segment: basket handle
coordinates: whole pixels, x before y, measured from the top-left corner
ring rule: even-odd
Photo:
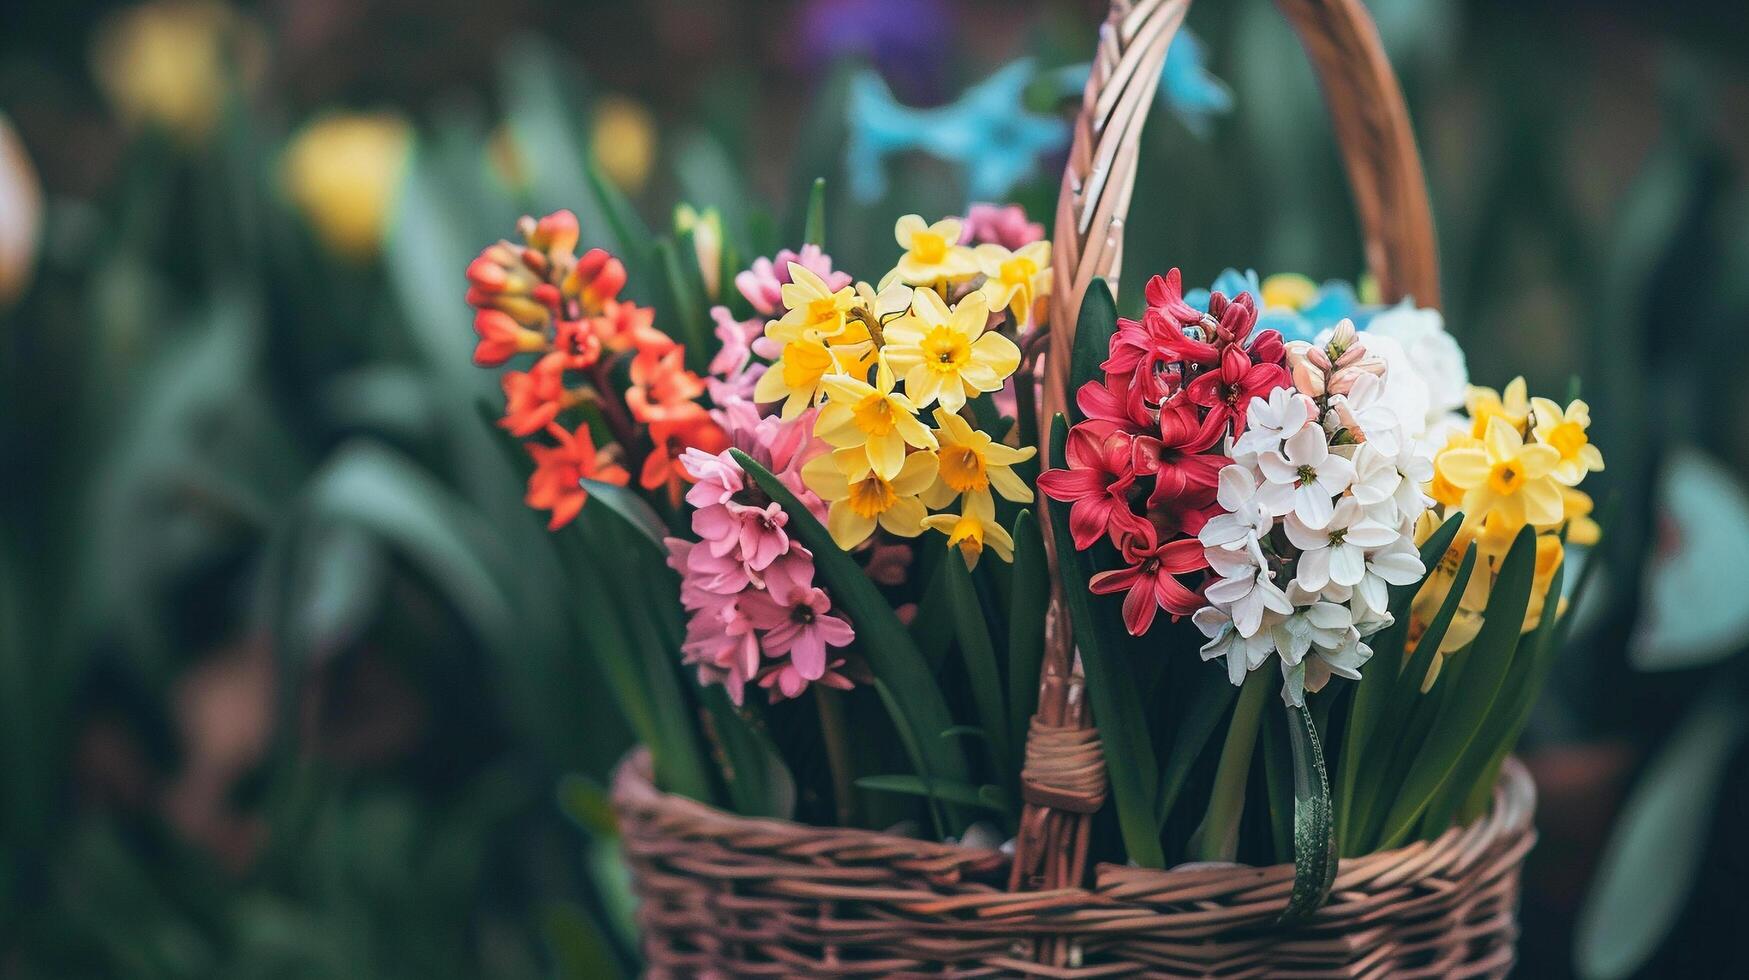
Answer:
[[[1075,124],[1057,209],[1053,243],[1054,284],[1051,317],[1051,352],[1045,359],[1039,432],[1050,432],[1050,419],[1068,405],[1068,370],[1079,306],[1094,277],[1103,277],[1115,288],[1121,261],[1124,223],[1135,181],[1139,139],[1172,38],[1182,23],[1191,0],[1112,0]],[[1439,305],[1437,259],[1429,198],[1404,99],[1372,21],[1361,0],[1276,0],[1314,64],[1336,132],[1364,234],[1366,261],[1388,302],[1412,295],[1421,306]],[[1084,874],[1091,814],[1102,803],[1105,780],[1103,756],[1081,697],[1084,682],[1073,644],[1058,575],[1048,617],[1039,706],[1029,734],[1023,783],[1026,797],[1010,884],[1013,890],[1078,886]],[[1059,962],[1067,951],[1060,940],[1046,940],[1036,953],[1041,962]]]

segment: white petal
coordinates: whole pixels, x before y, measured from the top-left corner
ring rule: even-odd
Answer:
[[[1331,553],[1329,560],[1329,574],[1331,581],[1341,585],[1353,587],[1360,582],[1365,572],[1364,552],[1360,549],[1345,543],[1328,549]]]
[[[1333,506],[1330,493],[1326,492],[1319,483],[1315,482],[1293,491],[1292,511],[1309,528],[1327,528],[1333,515]]]

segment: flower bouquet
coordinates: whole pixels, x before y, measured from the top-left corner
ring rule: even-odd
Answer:
[[[522,219],[517,238],[489,245],[467,269],[477,364],[503,371],[501,426],[525,444],[533,465],[526,499],[560,533],[579,535],[594,580],[583,584],[598,632],[592,651],[648,751],[622,766],[615,794],[654,972],[872,973],[1061,970],[1422,969],[1498,973],[1509,965],[1516,866],[1529,845],[1529,786],[1507,758],[1561,641],[1565,547],[1596,539],[1589,500],[1577,487],[1601,462],[1583,402],[1528,398],[1522,380],[1499,392],[1472,386],[1437,310],[1404,298],[1417,266],[1387,262],[1380,286],[1228,272],[1208,290],[1185,291],[1177,268],[1150,278],[1133,317],[1118,315],[1110,244],[1122,231],[1076,217],[1101,213],[1103,192],[1127,201],[1134,142],[1120,146],[1111,183],[1089,186],[1079,134],[1053,244],[1015,207],[973,206],[963,218],[898,217],[890,268],[855,274],[835,267],[817,196],[804,242],[738,269],[713,247],[716,233],[683,233],[703,260],[695,274],[670,261],[643,284],[601,248],[577,253],[582,230],[569,212]],[[1173,24],[1112,56],[1144,59],[1128,74],[1096,65],[1085,113],[1110,78],[1153,77]],[[1368,251],[1425,256],[1432,275],[1430,226],[1368,232],[1398,246]],[[653,294],[678,314],[667,321],[629,297]],[[1171,16],[1174,4],[1147,4],[1148,17]]]

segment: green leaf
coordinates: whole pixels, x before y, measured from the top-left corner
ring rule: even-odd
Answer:
[[[1032,716],[1036,711],[1042,668],[1045,623],[1050,597],[1050,570],[1038,522],[1030,510],[1022,510],[1016,520],[1012,533],[1015,543],[1015,558],[1011,583],[1008,662],[1010,747],[1018,748],[1025,745]]]
[[[709,319],[700,279],[687,232],[681,239],[686,245],[686,259],[682,259],[679,245],[671,239],[659,239],[656,245],[657,260],[667,287],[668,302],[657,325],[686,346],[686,365],[691,370],[703,372],[708,364],[712,347]]]
[[[872,672],[890,692],[895,724],[906,733],[919,774],[931,779],[965,782],[970,769],[961,746],[936,736],[955,724],[944,697],[917,647],[884,598],[855,561],[834,543],[829,533],[771,472],[740,450],[731,450],[734,459],[788,515],[790,533],[813,552],[817,573],[852,622]]]
[[[1679,726],[1649,765],[1629,797],[1612,831],[1600,868],[1579,915],[1575,939],[1575,962],[1581,977],[1610,980],[1636,975],[1669,933],[1686,904],[1704,854],[1720,791],[1728,777],[1728,765],[1749,728],[1749,714],[1726,687],[1715,687]]]
[[[635,284],[654,274],[651,246],[654,237],[633,206],[592,160],[585,173],[588,186],[615,241],[611,249],[627,268],[627,281]]]
[[[646,501],[629,488],[585,478],[579,482],[589,495],[588,502],[593,501],[612,510],[624,523],[652,546],[658,555],[666,557],[668,551],[663,539],[672,533]]]
[[[797,793],[794,778],[768,735],[748,721],[730,699],[722,685],[710,685],[700,691],[700,699],[709,715],[713,740],[722,750],[724,758],[723,777],[734,812],[745,816],[790,819],[794,816]]]
[[[944,571],[953,608],[955,633],[981,727],[986,735],[992,758],[993,772],[1010,774],[1012,763],[1000,670],[972,574],[956,553],[945,560]]]
[[[592,556],[619,556],[614,568],[591,567],[597,576],[580,590],[596,615],[583,621],[593,640],[596,629],[612,629],[604,623],[618,623],[620,630],[616,652],[625,663],[616,668],[627,672],[629,681],[645,694],[650,729],[638,733],[648,741],[659,783],[664,789],[707,803],[717,803],[701,744],[695,736],[697,727],[691,699],[680,677],[678,581],[664,565],[665,550],[645,536],[624,513],[611,507],[591,508],[587,504],[575,523]],[[640,558],[624,535],[651,545],[649,551]]]
[[[1203,861],[1232,861],[1236,857],[1238,836],[1243,813],[1249,772],[1260,725],[1262,708],[1272,686],[1271,671],[1260,670],[1250,671],[1242,686],[1230,722],[1211,790],[1209,803],[1201,823],[1191,837],[1190,848]]]
[[[1104,376],[1098,366],[1108,358],[1110,341],[1117,328],[1115,302],[1108,284],[1103,278],[1095,278],[1091,282],[1082,302],[1077,321],[1067,393],[1073,419],[1079,422],[1083,417],[1075,403],[1075,393],[1082,383]]]
[[[1099,730],[1122,837],[1129,859],[1142,867],[1164,867],[1164,857],[1153,816],[1157,793],[1158,765],[1136,685],[1130,682],[1128,666],[1120,658],[1122,648],[1107,647],[1105,637],[1116,637],[1123,628],[1111,614],[1102,618],[1097,615],[1088,586],[1089,572],[1085,553],[1076,549],[1069,532],[1068,504],[1051,500],[1051,522],[1064,595],[1077,646],[1086,674],[1086,691]],[[1053,467],[1065,467],[1064,446],[1069,423],[1059,412],[1052,421],[1051,458]]]
[[[1294,887],[1287,907],[1277,924],[1284,925],[1301,921],[1321,907],[1333,886],[1338,866],[1336,832],[1329,782],[1322,747],[1310,711],[1303,706],[1288,708],[1288,727],[1293,758],[1294,804]]]
[[[1231,683],[1224,668],[1215,664],[1204,664],[1196,673],[1196,688],[1187,701],[1188,708],[1180,716],[1159,780],[1159,796],[1155,813],[1157,824],[1163,829],[1194,765],[1241,689]]]
[[[1381,680],[1390,680],[1390,695],[1385,699],[1380,720],[1368,742],[1344,749],[1345,756],[1351,752],[1364,753],[1356,766],[1363,771],[1382,774],[1383,778],[1370,779],[1354,787],[1352,819],[1339,811],[1338,822],[1343,853],[1353,855],[1371,850],[1372,830],[1383,816],[1374,813],[1381,788],[1398,787],[1417,747],[1403,738],[1410,716],[1427,699],[1420,687],[1459,607],[1466,586],[1475,569],[1477,555],[1474,543],[1467,547],[1451,586],[1406,667],[1394,677],[1381,670]],[[1398,646],[1391,656],[1400,662],[1402,634],[1392,633]]]
[[[1404,674],[1403,653],[1409,623],[1411,602],[1447,552],[1461,526],[1463,514],[1457,513],[1448,518],[1422,545],[1419,556],[1426,573],[1414,585],[1390,588],[1387,607],[1396,622],[1373,641],[1374,654],[1356,689],[1342,743],[1335,799],[1339,836],[1347,841],[1357,780],[1375,732],[1379,730],[1379,717],[1393,701],[1399,677]],[[1460,569],[1461,581],[1452,592],[1460,596],[1470,574]],[[1426,676],[1424,666],[1418,676]]]
[[[934,551],[935,561],[924,581],[925,587],[919,599],[917,612],[907,628],[933,674],[939,673],[945,664],[954,642],[954,625],[951,610],[952,600],[944,583],[945,564],[959,558],[943,549]]]
[[[856,787],[868,790],[936,798],[963,806],[988,810],[1005,815],[1011,814],[1013,810],[1011,799],[1001,787],[993,785],[975,786],[959,781],[932,780],[927,783],[915,776],[907,774],[873,775],[858,778],[855,782]]]
[[[1397,792],[1378,843],[1381,850],[1396,847],[1407,841],[1425,807],[1448,778],[1494,704],[1516,648],[1535,573],[1535,529],[1527,526],[1518,534],[1492,587],[1483,625],[1467,654],[1457,685],[1443,697],[1426,743],[1422,746]]]
[[[1482,721],[1482,727],[1465,752],[1454,773],[1429,806],[1423,825],[1425,834],[1435,835],[1451,825],[1468,800],[1479,798],[1486,804],[1500,765],[1510,751],[1521,728],[1521,719],[1526,722],[1559,651],[1552,646],[1565,570],[1564,560],[1551,577],[1536,629],[1521,639],[1494,707]]]
[[[826,228],[825,201],[826,182],[824,177],[818,177],[812,183],[809,195],[804,228],[804,244],[812,244],[824,248]]]

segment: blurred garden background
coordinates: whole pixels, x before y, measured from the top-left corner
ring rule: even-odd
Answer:
[[[602,787],[631,736],[586,648],[622,584],[590,582],[582,556],[613,545],[575,526],[553,535],[522,502],[526,465],[483,409],[495,379],[474,367],[462,269],[521,214],[573,208],[585,242],[622,253],[659,324],[700,316],[737,267],[799,241],[810,187],[824,177],[828,240],[841,265],[880,267],[897,213],[960,214],[970,201],[1017,201],[1049,223],[1071,115],[1104,5],[1086,0],[658,0],[636,3],[7,0],[0,26],[0,977],[592,977],[636,974],[635,938]],[[1749,353],[1749,5],[1608,0],[1371,0],[1417,126],[1439,227],[1447,325],[1468,350],[1473,380],[1498,387],[1522,364],[1534,390],[1559,394],[1579,375],[1610,465],[1594,482],[1606,539],[1587,557],[1600,576],[1523,748],[1539,780],[1541,831],[1523,901],[1522,976],[1716,975],[1734,947],[1749,852],[1736,826],[1749,804],[1749,497]],[[1145,276],[1177,264],[1195,284],[1234,266],[1352,280],[1364,270],[1351,204],[1309,66],[1268,2],[1199,3],[1166,68],[1129,225],[1122,308],[1135,309]]]

